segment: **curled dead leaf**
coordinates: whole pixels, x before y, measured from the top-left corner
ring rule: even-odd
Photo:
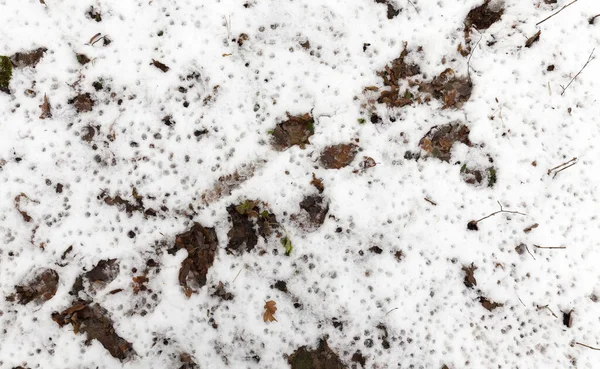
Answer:
[[[270,300],[266,302],[265,307],[264,305],[265,311],[263,317],[264,322],[270,321],[269,322],[277,321],[277,320],[274,316],[275,312],[277,311],[276,302],[272,300]]]

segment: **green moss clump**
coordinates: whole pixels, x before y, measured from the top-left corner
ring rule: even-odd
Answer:
[[[494,186],[497,181],[497,177],[496,170],[494,167],[489,167],[487,170],[489,174],[488,185],[490,188]]]
[[[8,56],[0,56],[0,90],[6,93],[10,93],[9,85],[12,74],[12,64]]]

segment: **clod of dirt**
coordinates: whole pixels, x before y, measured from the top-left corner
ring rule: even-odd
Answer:
[[[10,94],[9,84],[12,77],[12,64],[8,56],[0,56],[0,91]]]
[[[289,292],[287,287],[287,283],[284,281],[278,280],[275,284],[270,287],[273,288],[285,293]]]
[[[231,292],[227,292],[223,283],[220,281],[217,286],[214,287],[214,292],[210,295],[213,296],[218,297],[222,300],[229,301],[229,300],[233,300],[234,296]]]
[[[59,279],[57,272],[51,269],[45,269],[40,272],[27,284],[15,286],[16,293],[7,297],[7,300],[11,301],[18,300],[18,303],[25,305],[33,301],[39,303],[43,303],[51,299],[55,294],[57,292]]]
[[[340,144],[336,145],[330,146],[323,151],[320,157],[320,161],[323,166],[327,169],[340,169],[347,166],[351,164],[355,157],[358,151],[358,146],[353,144]]]
[[[247,41],[249,38],[249,36],[247,34],[243,33],[241,33],[238,37],[237,42],[239,46],[242,46],[246,40]]]
[[[365,368],[366,360],[366,359],[362,354],[360,350],[358,350],[352,355],[351,360],[353,362],[360,364],[362,368]]]
[[[475,168],[469,168],[466,164],[462,164],[460,171],[461,177],[466,183],[473,185],[480,185],[484,184],[490,188],[494,186],[497,181],[497,173],[495,167],[489,167],[484,170]]]
[[[317,348],[315,349],[310,349],[306,346],[303,346],[297,349],[293,354],[288,357],[288,362],[291,366],[291,369],[342,369],[346,367],[341,361],[336,353],[331,350],[325,340],[321,339]]]
[[[472,288],[477,285],[477,281],[474,275],[475,270],[478,269],[472,262],[470,266],[463,266],[462,269],[464,271],[465,275],[464,279],[464,283],[467,288]]]
[[[18,68],[33,67],[34,69],[44,55],[47,49],[41,46],[40,48],[26,52],[18,52],[11,56],[10,59],[14,66]]]
[[[152,59],[152,61],[150,64],[161,70],[161,71],[165,73],[169,71],[170,68],[166,65],[161,62],[154,59]]]
[[[492,311],[497,308],[500,307],[501,307],[505,304],[494,302],[485,297],[481,296],[479,297],[479,301],[484,308],[491,312]]]
[[[174,247],[168,252],[172,254],[183,248],[187,251],[188,255],[182,262],[178,277],[180,285],[183,287],[185,295],[189,297],[192,293],[196,292],[205,285],[207,281],[206,277],[209,269],[213,264],[217,250],[218,244],[217,236],[214,228],[203,227],[200,223],[195,223],[190,230],[176,236]]]
[[[470,10],[466,17],[464,21],[465,29],[465,35],[469,35],[471,27],[474,27],[478,30],[484,30],[490,27],[502,17],[504,10],[501,6],[490,6],[490,0],[485,0],[483,4]]]
[[[287,120],[277,124],[272,133],[273,137],[272,144],[275,149],[281,151],[295,145],[305,148],[305,145],[310,144],[309,139],[314,133],[314,118],[308,113],[302,115],[292,116],[289,115]]]
[[[77,302],[72,306],[60,313],[56,312],[52,313],[52,319],[61,327],[71,323],[75,334],[81,332],[87,335],[86,345],[94,339],[100,342],[105,349],[114,357],[123,361],[135,355],[131,343],[122,338],[115,332],[112,321],[108,315],[108,312],[98,304],[94,304],[91,306],[84,302]]]
[[[98,283],[102,285],[108,284],[116,278],[119,273],[120,268],[117,259],[108,259],[104,260],[100,260],[96,266],[86,273],[85,272],[85,277],[92,283]]]
[[[444,104],[442,109],[451,108],[459,108],[470,98],[472,89],[472,82],[466,77],[457,77],[453,69],[448,68],[441,73],[430,82],[423,82],[419,83],[419,92],[427,93]]]
[[[468,127],[460,123],[450,123],[440,126],[433,126],[424,136],[419,142],[419,146],[430,155],[443,161],[449,162],[451,158],[451,150],[455,142],[460,142],[468,146],[472,146],[468,136],[470,131],[469,131]]]
[[[81,54],[76,54],[76,57],[79,64],[84,65],[90,62],[92,60],[86,56],[87,55]]]
[[[83,93],[69,100],[68,103],[74,105],[75,108],[78,113],[87,112],[91,111],[95,103],[90,94],[91,93]]]
[[[291,218],[299,220],[301,226],[307,230],[315,230],[323,224],[329,209],[329,205],[323,196],[319,195],[311,195],[305,197],[300,203],[300,208],[304,211],[299,214]]]
[[[368,249],[371,252],[377,254],[381,254],[383,251],[384,250],[377,246],[372,246],[372,247]]]

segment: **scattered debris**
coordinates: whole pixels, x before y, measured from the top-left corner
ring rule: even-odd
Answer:
[[[162,72],[166,73],[170,68],[164,64],[159,61],[152,59],[152,61],[150,64],[161,70]]]
[[[286,256],[290,256],[293,249],[293,246],[291,241],[287,236],[281,239],[281,243],[285,250],[285,254]]]
[[[373,246],[368,249],[368,250],[373,253],[377,254],[381,254],[383,252],[383,248],[382,250],[379,246]]]
[[[90,62],[92,60],[86,56],[87,55],[81,54],[76,54],[76,57],[79,64],[84,65]]]
[[[187,251],[187,257],[182,262],[178,278],[186,296],[190,296],[204,286],[207,281],[206,277],[209,269],[213,263],[217,252],[218,244],[217,236],[214,228],[207,228],[196,222],[190,230],[176,236],[174,247],[169,250],[169,254],[174,254],[179,250],[183,249]]]
[[[367,156],[363,156],[363,160],[359,163],[359,168],[358,170],[354,170],[353,173],[358,173],[362,174],[366,172],[369,168],[374,168],[377,164],[373,158]]]
[[[31,222],[32,218],[27,212],[21,209],[21,199],[24,198],[35,204],[39,204],[39,201],[30,199],[26,194],[22,193],[21,193],[15,197],[14,202],[15,209],[20,213],[23,218],[25,222]]]
[[[553,171],[554,173],[553,179],[560,171],[561,171],[566,169],[576,164],[577,162],[577,157],[575,157],[570,160],[554,167],[548,170],[547,173],[549,176]]]
[[[291,365],[291,369],[343,369],[347,367],[342,363],[337,354],[330,349],[325,339],[320,339],[317,349],[310,349],[306,346],[299,347],[293,354],[288,357],[288,363]]]
[[[315,230],[323,224],[329,209],[329,205],[321,195],[312,195],[304,197],[300,204],[300,208],[304,211],[299,214],[295,214],[291,216],[291,220],[298,220],[302,228],[306,230]]]
[[[470,33],[472,26],[479,31],[488,29],[502,17],[504,9],[499,6],[495,7],[490,6],[490,0],[485,0],[483,4],[470,10],[464,21],[464,30],[466,37],[470,37]]]
[[[323,193],[324,189],[324,186],[321,178],[317,178],[315,175],[315,173],[312,173],[312,179],[310,183],[312,185],[320,192],[318,193]]]
[[[99,11],[92,6],[91,6],[89,11],[86,14],[86,16],[93,20],[94,20],[97,22],[101,22],[102,20],[101,14],[100,11]]]
[[[505,306],[503,305],[505,304],[501,303],[494,302],[485,297],[481,296],[478,299],[482,306],[490,312],[499,307]]]
[[[424,200],[431,204],[431,205],[436,206],[438,206],[436,205],[438,204],[433,201],[425,197]]]
[[[409,64],[405,62],[405,59],[409,53],[407,46],[407,42],[404,42],[404,47],[399,57],[392,61],[390,66],[386,65],[384,70],[377,73],[383,80],[384,86],[389,87],[389,90],[385,90],[381,92],[377,102],[386,104],[391,107],[401,107],[412,104],[415,98],[415,97],[410,91],[406,90],[402,93],[400,93],[400,80],[402,80],[419,74],[420,70],[419,66],[415,64]]]
[[[73,305],[60,313],[56,312],[52,313],[52,319],[61,327],[70,324],[72,325],[74,334],[84,333],[88,336],[86,341],[88,344],[94,339],[100,342],[105,349],[114,357],[123,361],[135,355],[134,351],[131,344],[116,333],[111,320],[106,310],[97,304],[90,305],[86,302],[77,302]]]
[[[537,26],[549,19],[553,17],[569,6],[578,1],[579,0],[573,0],[573,1],[567,4],[557,11],[541,21],[537,23],[536,22],[536,27]]]
[[[274,316],[275,312],[277,311],[276,302],[272,300],[270,300],[266,302],[264,307],[265,311],[263,317],[264,322],[270,321],[269,322],[277,321],[277,320]]]
[[[532,37],[528,38],[525,44],[525,47],[530,48],[535,42],[539,41],[541,33],[541,30],[538,30]]]
[[[375,327],[383,332],[382,333],[380,337],[382,343],[382,347],[385,349],[389,349],[390,348],[390,344],[388,340],[388,331],[386,327],[386,326],[382,323],[379,324]]]
[[[593,55],[595,51],[595,47],[590,54],[586,62],[580,70],[570,81],[567,85],[566,87],[560,86],[562,89],[561,96],[564,95],[564,94],[566,90],[572,83],[582,72],[593,59],[594,61],[595,57]]]
[[[40,119],[50,118],[52,117],[51,110],[51,106],[47,98],[47,96],[45,93],[42,105],[40,105],[40,107],[42,110],[42,112],[39,118]]]
[[[497,173],[495,167],[492,166],[485,169],[486,170],[481,169],[473,168],[468,167],[467,164],[463,164],[460,170],[461,178],[467,183],[472,185],[476,185],[487,184],[486,186],[490,188],[494,186],[497,181]]]
[[[10,59],[14,67],[18,68],[22,68],[29,67],[35,68],[42,58],[47,50],[45,47],[40,47],[40,48],[26,52],[18,52],[11,56]]]
[[[130,216],[135,212],[140,212],[144,214],[144,216],[156,216],[156,211],[151,208],[145,208],[143,202],[143,197],[137,193],[137,189],[134,187],[132,190],[132,196],[136,202],[134,203],[124,199],[119,195],[113,197],[109,196],[107,191],[103,190],[98,197],[99,200],[103,200],[106,205],[113,206],[117,206],[121,211],[125,210],[126,213]]]
[[[464,279],[464,283],[467,288],[472,288],[477,285],[477,281],[474,275],[475,270],[479,269],[472,262],[470,266],[463,266],[462,269],[464,271],[465,275]]]
[[[239,46],[241,46],[243,45],[245,41],[249,40],[249,36],[247,34],[243,33],[241,33],[238,37],[237,42]]]
[[[532,231],[534,229],[538,227],[539,225],[540,224],[537,223],[533,224],[529,226],[524,229],[523,230],[524,233],[528,233]]]
[[[376,3],[386,5],[387,9],[387,19],[392,19],[398,15],[399,15],[401,10],[397,10],[393,4],[392,5],[393,1],[387,0],[375,0]]]
[[[498,201],[499,207],[500,205],[500,210],[492,213],[478,220],[472,220],[468,222],[467,227],[468,230],[472,230],[477,231],[478,229],[478,223],[485,219],[486,219],[499,213],[509,213],[513,214],[526,215],[526,214],[516,211],[514,211],[504,210],[500,202]]]
[[[59,278],[58,273],[51,269],[44,269],[37,273],[35,277],[29,282],[27,284],[15,286],[16,293],[7,297],[8,301],[18,300],[19,304],[25,305],[33,301],[44,304],[43,303],[51,299],[56,293],[58,288]]]
[[[552,246],[548,247],[546,246],[542,246],[536,245],[534,244],[533,246],[540,249],[566,249],[566,247],[564,246]]]
[[[12,64],[8,56],[0,56],[0,91],[10,94],[9,84],[12,77]]]
[[[210,295],[212,296],[220,298],[222,300],[228,301],[233,300],[234,296],[231,292],[227,292],[223,283],[223,282],[219,281],[218,285],[214,287],[214,292]]]
[[[453,108],[459,108],[470,98],[472,89],[472,83],[468,77],[457,77],[453,69],[447,68],[430,82],[423,82],[419,83],[419,92],[427,93],[444,104],[442,109]]]
[[[353,144],[340,144],[336,145],[330,146],[323,151],[320,157],[320,161],[323,166],[327,169],[340,169],[347,166],[351,164],[355,157],[358,150],[358,146]]]
[[[95,105],[95,101],[92,98],[90,93],[82,93],[73,98],[68,100],[68,104],[72,104],[75,108],[78,113],[87,112],[92,111],[93,106]]]
[[[362,354],[360,350],[357,350],[352,356],[350,361],[360,364],[362,368],[366,368],[365,363],[366,365],[366,359]]]
[[[542,305],[537,305],[537,309],[538,311],[543,309],[547,309],[555,318],[559,318],[558,317],[552,310],[548,305],[540,306]]]
[[[310,114],[308,113],[302,115],[292,116],[288,114],[288,120],[278,123],[272,133],[273,137],[273,147],[277,150],[282,151],[292,146],[297,145],[304,149],[307,144],[310,144],[309,139],[314,133],[314,120]]]
[[[468,146],[472,146],[472,145],[468,137],[470,132],[468,127],[460,123],[456,122],[438,126],[433,126],[423,137],[419,142],[419,146],[430,155],[443,161],[449,162],[451,158],[451,149],[456,142],[462,143]]]

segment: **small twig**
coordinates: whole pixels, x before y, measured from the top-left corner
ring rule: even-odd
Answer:
[[[577,160],[577,157],[575,157],[570,160],[566,162],[556,166],[548,170],[547,173],[549,176],[551,173],[551,172],[561,167],[571,163],[572,162]]]
[[[236,276],[232,282],[233,284],[235,281],[238,277],[244,268],[244,266],[242,266],[242,267],[239,272],[238,272]]]
[[[576,164],[578,163],[576,162],[574,163],[573,163],[561,169],[556,172],[555,173],[553,177],[554,178],[562,171],[569,168],[570,167],[571,167]]]
[[[433,201],[425,197],[424,200],[433,205],[434,206],[438,206],[436,205],[438,204]]]
[[[500,210],[490,214],[480,219],[475,221],[477,223],[492,216],[496,215],[496,214],[505,212],[506,213],[511,213],[515,214],[526,215],[526,214],[516,211],[514,211],[504,210],[500,202],[498,200],[498,205],[500,206]]]
[[[386,316],[393,311],[398,309],[398,307],[395,307],[397,308],[392,309],[386,313]]]
[[[548,247],[546,246],[542,246],[536,245],[534,244],[533,246],[540,249],[566,249],[566,247],[564,246],[552,246]]]
[[[467,67],[468,77],[469,83],[473,83],[471,82],[470,71],[470,62],[473,54],[482,39],[483,35],[482,33],[480,37],[480,38],[474,47],[471,51],[469,55],[467,63]]]
[[[591,346],[586,344],[582,343],[575,341],[577,342],[573,342],[576,344],[584,347],[589,348],[593,350],[597,350],[600,351],[600,348]]]
[[[411,0],[407,0],[408,2],[409,3],[410,3],[417,13],[418,15],[419,11],[415,5]]]
[[[596,18],[599,17],[600,17],[600,14],[598,14],[594,16],[590,18],[589,17],[588,23],[589,21],[589,24],[593,25]]]
[[[561,96],[564,95],[564,94],[566,90],[572,83],[582,72],[587,66],[591,61],[595,59],[593,56],[595,49],[594,47],[586,62],[578,73],[574,76],[566,87],[560,87],[564,90],[561,92]]]
[[[527,251],[532,257],[535,261],[536,260],[534,256],[530,251],[526,245],[525,246],[525,247]]]
[[[564,6],[556,12],[553,14],[549,16],[541,21],[537,23],[536,22],[536,27],[537,26],[549,19],[556,15],[566,8],[573,4],[574,3],[578,1],[579,0],[573,0],[572,2]]]
[[[552,315],[556,318],[558,318],[558,316],[553,312],[551,308],[550,309],[548,305],[541,306],[539,304],[537,307],[538,310],[546,309],[550,311]]]
[[[515,292],[517,296],[519,301],[520,301],[522,305],[526,307],[526,305],[521,299],[517,293]]]

